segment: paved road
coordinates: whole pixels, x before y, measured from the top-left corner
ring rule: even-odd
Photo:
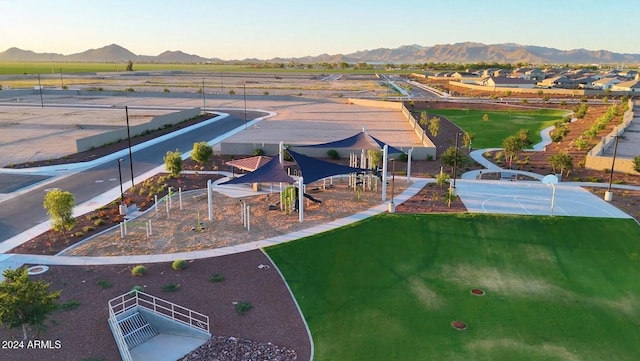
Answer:
[[[108,190],[118,186],[118,161],[110,161],[64,178],[35,187],[28,192],[2,202],[0,209],[0,243],[47,220],[48,216],[42,205],[44,195],[49,188],[58,188],[69,191],[74,194],[76,204],[80,204]],[[178,150],[183,153],[191,150],[194,142],[211,140],[234,129],[241,127],[245,124],[243,111],[226,111],[230,116],[213,123],[177,136],[133,153],[134,175],[140,175],[164,163],[163,158],[167,150]],[[121,165],[123,182],[131,179],[130,165],[128,157],[123,157],[124,161]],[[247,120],[267,115],[263,112],[253,111],[247,111]]]

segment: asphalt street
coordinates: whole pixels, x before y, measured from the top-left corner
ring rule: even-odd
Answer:
[[[107,162],[45,184],[35,186],[27,192],[6,200],[0,203],[0,243],[47,220],[48,216],[42,204],[46,190],[53,188],[58,188],[70,192],[74,195],[76,204],[80,204],[117,186],[119,181],[118,160]],[[163,159],[167,151],[178,150],[182,153],[192,150],[194,142],[208,141],[239,127],[245,124],[245,116],[242,110],[226,111],[230,116],[213,123],[171,138],[165,141],[134,152],[132,156],[134,175],[140,175],[165,163]],[[121,165],[123,183],[131,179],[130,165],[128,156],[123,158]],[[247,111],[247,119],[251,120],[267,114],[263,112],[253,111]]]

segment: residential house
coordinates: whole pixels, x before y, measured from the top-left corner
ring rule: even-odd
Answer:
[[[480,81],[480,85],[493,88],[502,87],[525,88],[534,88],[535,84],[534,82],[525,79],[519,78],[495,77],[488,77]]]
[[[576,81],[568,78],[564,76],[557,76],[549,78],[543,80],[537,84],[539,87],[548,88],[556,88],[573,89],[577,87]]]
[[[594,89],[599,89],[604,90],[609,89],[614,85],[619,83],[622,82],[621,80],[616,77],[606,77],[601,79],[593,81],[590,86]]]
[[[473,84],[477,83],[477,82],[480,78],[477,74],[469,72],[464,72],[460,71],[452,74],[451,77],[452,78],[462,83]]]
[[[616,84],[611,85],[610,89],[613,91],[634,92],[639,92],[640,94],[640,76],[636,76],[636,79],[623,82],[620,82]]]

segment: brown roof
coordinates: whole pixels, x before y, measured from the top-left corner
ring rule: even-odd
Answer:
[[[265,164],[272,159],[272,157],[266,156],[254,156],[252,157],[244,158],[225,162],[225,164],[232,166],[239,169],[252,172],[261,167]],[[286,167],[295,165],[295,163],[285,161],[282,165]]]

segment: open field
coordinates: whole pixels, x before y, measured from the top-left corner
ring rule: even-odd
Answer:
[[[502,147],[502,142],[506,137],[514,134],[521,129],[529,129],[533,143],[537,143],[541,141],[540,132],[543,129],[553,125],[555,121],[559,121],[570,112],[563,110],[546,109],[501,111],[492,111],[468,109],[455,109],[447,110],[439,109],[428,111],[429,116],[436,114],[441,115],[446,117],[464,130],[476,134],[476,138],[473,142],[473,148],[483,148]],[[489,120],[485,122],[482,117],[486,114],[489,116]]]
[[[340,74],[370,74],[373,70],[358,70],[350,68],[344,69],[338,67],[330,69],[326,68],[309,68],[305,67],[291,68],[280,67],[275,64],[270,67],[255,67],[251,65],[227,64],[181,64],[159,63],[134,63],[134,71],[183,71],[209,73],[230,72],[259,72],[290,73],[294,74],[303,73],[315,73],[319,74],[323,73]],[[70,62],[54,62],[0,62],[0,75],[7,74],[31,74],[74,73],[105,72],[121,72],[126,70],[127,61],[106,63]],[[394,74],[407,73],[407,70],[376,70],[386,74]]]
[[[636,281],[640,273],[640,246],[638,242],[638,225],[632,220],[552,217],[531,217],[461,214],[457,215],[383,215],[369,219],[352,226],[267,249],[268,253],[279,267],[293,291],[309,324],[315,345],[315,360],[416,360],[635,360],[640,352],[639,310],[640,304],[640,287]],[[468,327],[463,331],[456,330],[450,325],[454,321],[464,321]],[[469,292],[476,287],[487,293],[477,297]]]

